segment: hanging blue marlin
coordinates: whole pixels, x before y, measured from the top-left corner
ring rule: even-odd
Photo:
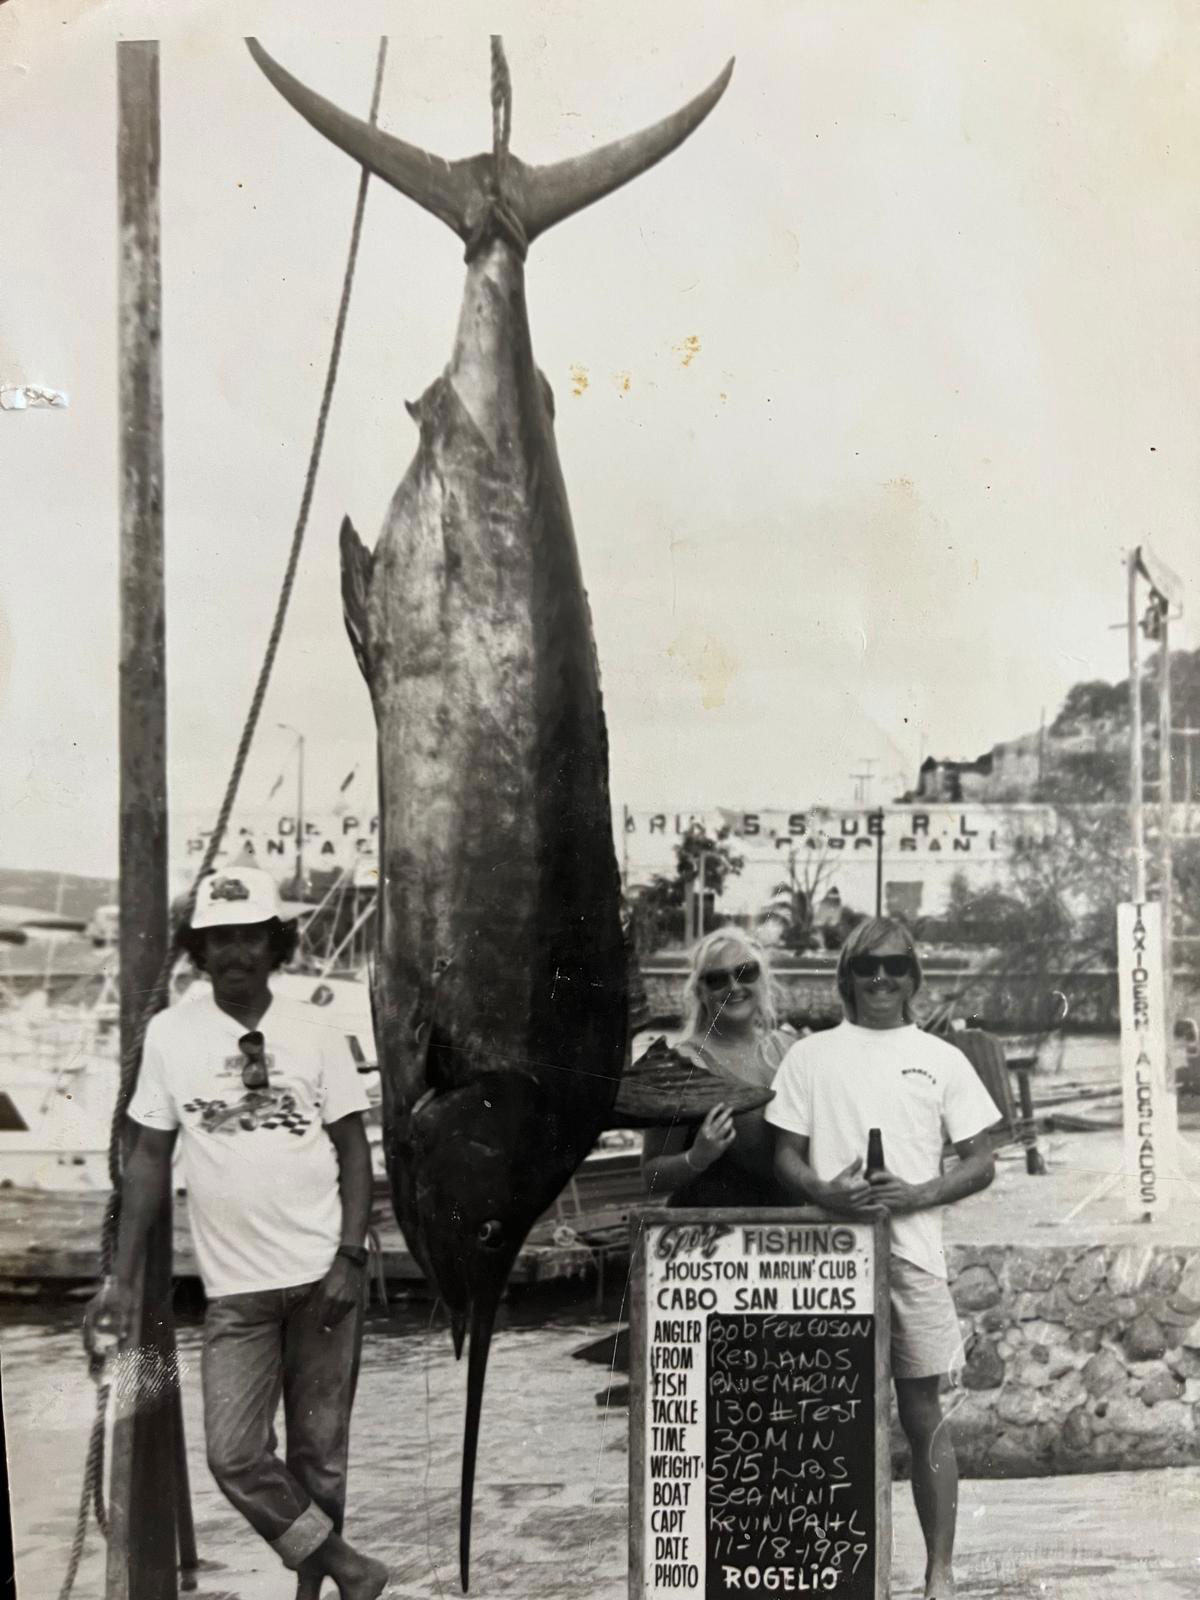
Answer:
[[[409,411],[420,429],[418,452],[393,498],[375,551],[367,551],[347,518],[341,530],[345,623],[373,699],[378,735],[381,834],[378,955],[371,988],[382,1074],[386,1158],[397,1216],[410,1248],[447,1305],[457,1354],[470,1330],[460,1535],[461,1582],[468,1587],[471,1508],[481,1399],[494,1318],[510,1269],[531,1226],[548,1209],[611,1119],[627,1045],[626,960],[608,784],[607,739],[589,611],[554,437],[552,391],[534,362],[525,302],[524,259],[532,239],[656,164],[693,132],[723,94],[734,63],[684,109],[645,131],[578,158],[535,168],[508,153],[510,97],[503,51],[493,38],[493,152],[447,162],[353,117],[311,92],[249,40],[255,61],[288,102],[334,144],[446,223],[466,243],[467,277],[451,362]]]

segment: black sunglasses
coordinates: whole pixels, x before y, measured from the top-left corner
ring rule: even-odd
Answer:
[[[265,1038],[261,1031],[254,1030],[240,1037],[237,1044],[245,1059],[242,1074],[243,1086],[249,1090],[263,1090],[269,1087],[268,1065],[265,1054]]]
[[[756,983],[761,975],[761,966],[757,961],[751,960],[731,969],[717,968],[709,969],[700,974],[700,981],[708,990],[716,991],[728,985],[746,985]]]
[[[912,958],[907,955],[875,955],[866,954],[853,957],[849,962],[849,969],[854,976],[862,978],[874,978],[882,972],[891,978],[900,978],[911,975],[913,968]]]

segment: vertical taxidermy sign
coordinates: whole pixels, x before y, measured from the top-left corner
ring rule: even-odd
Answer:
[[[1175,1168],[1176,1098],[1168,1075],[1161,904],[1151,901],[1119,904],[1117,914],[1124,1142],[1123,1167],[1127,1211],[1134,1216],[1153,1216],[1166,1212],[1170,1180]]]

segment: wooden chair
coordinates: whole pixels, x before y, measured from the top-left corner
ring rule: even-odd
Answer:
[[[938,1019],[943,1025],[928,1029],[959,1049],[967,1058],[1002,1115],[991,1131],[995,1147],[1017,1142],[1025,1147],[1027,1172],[1031,1175],[1045,1175],[1045,1162],[1037,1146],[1036,1123],[1029,1078],[1037,1057],[1009,1056],[1001,1039],[978,1027],[952,1027],[947,1019]],[[1019,1108],[1013,1093],[1012,1075],[1015,1071],[1017,1079]]]

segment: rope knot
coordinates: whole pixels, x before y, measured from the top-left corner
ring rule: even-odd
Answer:
[[[528,250],[528,240],[523,222],[511,199],[508,186],[509,148],[511,129],[512,92],[511,79],[501,37],[491,35],[491,98],[493,129],[492,174],[486,188],[486,201],[467,238],[464,259],[469,262],[494,239],[501,238],[524,260]]]

